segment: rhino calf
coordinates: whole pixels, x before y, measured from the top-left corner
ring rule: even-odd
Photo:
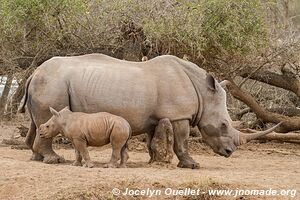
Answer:
[[[54,109],[50,107],[50,112],[54,115],[45,123],[40,125],[39,130],[41,138],[52,138],[60,133],[71,140],[75,149],[76,159],[72,165],[81,166],[82,157],[85,161],[85,167],[93,167],[94,165],[90,158],[87,146],[102,146],[111,143],[112,147],[112,154],[110,162],[104,166],[107,167],[117,167],[117,162],[121,159],[119,167],[125,167],[129,157],[127,151],[127,142],[131,135],[131,128],[128,122],[123,118],[106,112],[102,112],[90,114],[79,112],[72,112],[67,107],[58,112]]]
[[[165,118],[160,120],[155,130],[153,138],[151,141],[151,150],[152,150],[151,154],[152,154],[151,158],[150,163],[154,162],[171,163],[171,162],[173,158],[174,151],[173,153],[174,138],[174,134],[172,125],[169,119]]]

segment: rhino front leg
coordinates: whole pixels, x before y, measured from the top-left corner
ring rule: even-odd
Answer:
[[[186,168],[197,169],[200,167],[198,163],[194,161],[192,157],[189,156],[188,151],[188,142],[187,140],[189,136],[190,130],[189,121],[187,120],[182,120],[178,121],[172,122],[172,124],[174,132],[174,151],[179,160],[179,162],[177,166],[181,168]]]

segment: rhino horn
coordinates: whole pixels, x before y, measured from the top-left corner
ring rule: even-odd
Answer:
[[[276,125],[272,127],[271,128],[264,131],[259,131],[252,134],[247,134],[240,132],[239,133],[239,145],[245,144],[246,143],[250,141],[258,138],[272,132],[273,131],[279,126],[280,126],[282,122],[281,122]]]

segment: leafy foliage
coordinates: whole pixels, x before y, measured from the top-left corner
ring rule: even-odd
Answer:
[[[113,1],[105,0],[48,0],[44,1],[34,0],[1,0],[0,14],[2,22],[0,26],[0,36],[3,50],[2,57],[36,54],[41,49],[46,48],[52,51],[49,55],[71,54],[78,52],[92,52],[104,46],[111,46],[115,48],[122,47],[133,54],[141,53],[128,48],[128,42],[141,43],[146,41],[152,45],[152,56],[163,54],[174,54],[181,57],[185,54],[189,56],[191,60],[199,64],[205,61],[211,61],[217,58],[225,60],[259,51],[267,43],[267,30],[264,21],[265,14],[263,5],[260,0],[193,0],[189,1],[183,0],[152,1],[148,0],[117,0]]]
[[[73,28],[71,23],[74,18],[81,15],[85,12],[86,6],[84,2],[80,0],[54,0],[50,1],[30,0],[1,0],[0,15],[1,19],[0,28],[0,36],[4,44],[6,44],[5,49],[11,51],[15,54],[27,54],[39,48],[49,41],[59,41],[63,38],[65,33],[64,29]],[[64,27],[62,23],[68,21],[70,23],[64,23]]]
[[[162,54],[171,54],[183,57],[216,74],[233,77],[246,71],[252,73],[264,67],[271,67],[279,71],[289,63],[295,72],[299,72],[299,51],[300,37],[293,25],[299,23],[299,0],[163,0],[56,0],[0,0],[0,75],[13,74],[14,78],[22,85],[30,74],[38,64],[53,56],[60,55],[70,55],[97,52],[101,52],[118,57],[136,61],[141,60],[142,55],[146,55],[150,58]],[[21,97],[23,91],[19,90],[17,97]]]

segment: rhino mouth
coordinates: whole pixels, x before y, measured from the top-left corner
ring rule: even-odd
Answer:
[[[218,155],[220,155],[227,158],[231,156],[231,154],[218,153],[220,154]]]
[[[219,155],[227,158],[231,156],[231,154],[224,153],[222,152],[218,152]]]
[[[235,150],[237,148],[230,149],[232,148],[228,148],[220,150],[217,152],[215,152],[221,156],[226,157],[226,158],[230,157]]]
[[[46,134],[42,134],[41,132],[40,137],[43,138],[47,138],[45,139],[51,138],[51,136]]]

